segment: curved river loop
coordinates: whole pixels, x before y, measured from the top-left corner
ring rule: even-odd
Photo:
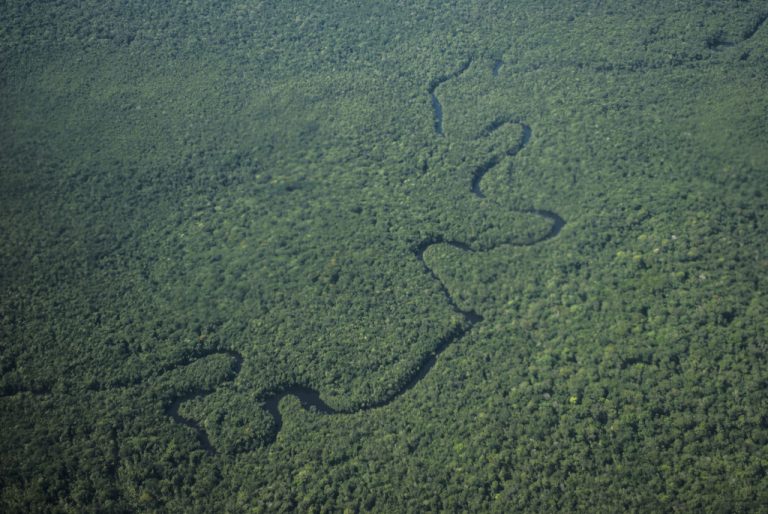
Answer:
[[[439,283],[443,295],[454,311],[463,316],[465,323],[448,332],[440,339],[432,352],[424,356],[411,376],[407,377],[400,388],[388,396],[356,408],[345,410],[334,409],[323,401],[318,391],[310,387],[298,384],[288,384],[262,395],[263,408],[274,418],[274,429],[270,439],[264,442],[269,445],[275,440],[282,426],[282,418],[279,408],[280,401],[287,396],[295,396],[305,410],[327,415],[359,412],[385,406],[417,384],[429,373],[440,355],[448,346],[460,339],[477,324],[483,322],[483,318],[477,311],[460,309],[444,283],[425,261],[424,254],[432,245],[445,244],[467,252],[474,252],[467,243],[438,236],[421,241],[413,250],[414,256],[423,266],[433,279]],[[176,398],[166,407],[165,412],[174,421],[195,431],[200,444],[207,453],[216,454],[216,448],[212,445],[204,428],[195,420],[183,416],[178,412],[181,404],[194,398],[204,396],[213,391],[200,389]],[[453,72],[437,77],[430,82],[427,91],[432,104],[434,119],[434,133],[443,138],[443,109],[436,92],[440,85],[463,74],[473,62],[469,59]],[[527,146],[532,136],[532,128],[519,119],[500,119],[488,126],[483,133],[487,136],[505,124],[518,124],[522,129],[522,136],[516,144],[504,153],[512,158]],[[518,211],[539,215],[551,221],[550,229],[537,239],[523,243],[518,243],[513,246],[531,246],[554,238],[558,235],[566,221],[553,211],[534,209]],[[494,155],[473,171],[469,187],[471,194],[479,199],[486,198],[480,186],[484,175],[499,163],[504,155]],[[216,350],[208,354],[225,354],[232,358],[232,380],[241,370],[243,356],[234,350]],[[491,74],[496,77],[504,62],[498,60],[493,63]]]

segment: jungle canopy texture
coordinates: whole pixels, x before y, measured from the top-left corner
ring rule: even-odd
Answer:
[[[757,0],[695,1],[292,1],[0,0],[0,511],[11,512],[752,512],[768,504],[768,254],[768,4]]]

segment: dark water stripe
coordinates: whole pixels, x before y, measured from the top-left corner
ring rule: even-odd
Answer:
[[[385,406],[420,382],[434,366],[440,354],[452,343],[462,338],[477,324],[483,321],[483,316],[473,310],[460,309],[445,284],[425,261],[424,254],[430,247],[439,244],[446,244],[463,251],[474,252],[466,242],[450,240],[438,235],[425,239],[413,249],[414,256],[423,266],[426,272],[439,284],[441,292],[452,309],[463,317],[464,322],[456,326],[443,336],[432,351],[424,355],[410,374],[406,376],[390,395],[350,409],[334,409],[323,401],[318,390],[302,384],[289,384],[265,393],[261,398],[263,408],[271,415],[274,421],[274,429],[265,444],[273,443],[282,427],[282,418],[279,407],[280,401],[287,396],[295,396],[305,410],[328,415],[360,412]],[[194,420],[179,415],[180,404],[194,398],[209,394],[213,391],[201,389],[175,399],[165,411],[177,423],[193,429],[201,446],[210,454],[217,453],[203,427]],[[531,246],[556,237],[566,223],[558,214],[547,210],[530,209],[521,211],[538,215],[551,220],[550,230],[536,240],[514,244],[514,246]],[[445,81],[458,76],[468,68],[472,61],[468,61],[451,74],[439,77],[430,83],[428,92],[431,97],[435,114],[435,132],[442,135],[442,107],[435,94],[436,88]],[[524,132],[516,144],[504,153],[508,156],[513,156],[520,152],[530,141],[532,133],[528,125],[517,120],[500,118],[486,127],[482,135],[487,136],[507,123],[519,124]],[[500,162],[502,156],[494,156],[474,171],[470,184],[471,191],[478,198],[485,197],[480,185],[485,174]],[[243,358],[239,353],[229,350],[219,352],[234,357],[233,370],[235,375],[239,372]]]
[[[204,396],[213,392],[206,390],[201,390],[191,394],[185,395],[176,399],[166,408],[165,413],[168,416],[175,422],[179,424],[190,428],[194,430],[199,443],[204,450],[209,454],[213,455],[217,454],[215,448],[211,443],[207,433],[203,427],[196,421],[192,419],[184,417],[179,414],[179,409],[181,404],[190,400]]]
[[[516,121],[496,121],[483,131],[483,135],[489,135],[496,130],[505,124],[510,123],[518,124],[523,128],[523,133],[517,144],[513,147],[506,151],[506,155],[511,157],[517,154],[527,145],[531,138],[532,133],[531,129],[527,124]],[[478,198],[486,198],[480,187],[480,183],[487,172],[498,164],[500,160],[499,156],[494,156],[476,169],[473,173],[470,185],[470,189]]]
[[[768,19],[768,12],[759,17],[750,28],[744,33],[742,38],[742,42],[752,38],[765,23]]]
[[[556,213],[552,211],[537,209],[528,209],[521,212],[525,212],[539,215],[548,219],[552,222],[549,231],[542,236],[532,241],[525,244],[525,246],[530,246],[541,243],[554,238],[559,235],[566,222],[563,218]]]
[[[195,420],[182,416],[179,412],[180,405],[184,402],[210,394],[214,390],[204,389],[199,389],[178,397],[170,404],[165,408],[165,414],[170,417],[178,424],[189,427],[195,431],[198,440],[200,444],[206,452],[212,455],[216,453],[215,447],[211,443],[207,433],[203,427]],[[206,353],[201,358],[217,354],[222,354],[230,356],[233,360],[231,368],[232,377],[226,381],[232,381],[239,373],[242,367],[243,357],[239,352],[228,350],[219,350]]]
[[[458,249],[469,252],[474,252],[465,242],[448,240],[437,236],[428,239],[419,244],[414,251],[414,255],[422,264],[431,277],[437,281],[444,296],[454,310],[463,316],[465,323],[455,327],[441,338],[434,350],[424,356],[411,375],[404,379],[393,394],[370,403],[349,409],[334,409],[322,400],[318,391],[312,387],[296,384],[292,384],[267,393],[262,397],[263,407],[273,418],[274,428],[268,440],[262,441],[268,445],[273,443],[282,427],[282,418],[279,408],[280,401],[287,396],[295,396],[305,410],[325,415],[361,412],[385,406],[417,385],[433,368],[440,354],[452,343],[464,337],[468,331],[485,318],[474,310],[465,310],[458,307],[444,283],[426,263],[423,256],[425,251],[433,245],[446,244]],[[179,415],[179,408],[182,403],[211,393],[211,390],[198,390],[177,398],[166,408],[166,414],[179,424],[193,429],[202,448],[210,455],[216,455],[216,449],[211,443],[206,431],[197,421]],[[552,221],[551,229],[538,239],[514,246],[530,246],[556,237],[565,224],[564,220],[554,212],[542,210],[523,211],[546,217]],[[239,372],[242,362],[242,356],[236,352],[228,350],[220,352],[232,356],[235,360],[233,367],[234,375]]]
[[[438,77],[430,82],[428,89],[428,93],[431,99],[434,115],[434,129],[436,134],[443,135],[443,112],[441,104],[435,93],[436,88],[443,83],[449,80],[457,77],[466,71],[469,67],[471,63],[471,59],[469,59],[456,70],[449,74]]]
[[[431,92],[430,96],[434,114],[434,128],[435,132],[439,135],[443,135],[444,131],[443,126],[443,115],[442,106],[435,94]]]
[[[492,72],[492,76],[494,77],[498,76],[499,71],[503,64],[504,64],[502,60],[495,60],[493,64],[491,71]]]

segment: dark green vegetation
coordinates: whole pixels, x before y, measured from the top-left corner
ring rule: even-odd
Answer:
[[[498,511],[756,511],[768,502],[767,295],[768,95],[768,6],[763,2],[379,2],[375,8],[352,2],[59,2],[5,1],[0,13],[0,511]],[[304,410],[294,395],[280,399],[281,429],[267,408],[273,393],[297,384],[316,391],[330,409],[351,413],[327,415]],[[532,245],[551,231],[552,221],[536,211],[554,211],[567,222],[556,237]],[[398,394],[440,348],[435,365],[409,389]],[[473,252],[445,244],[423,245],[437,240],[462,242]],[[439,136],[432,92],[443,110]]]

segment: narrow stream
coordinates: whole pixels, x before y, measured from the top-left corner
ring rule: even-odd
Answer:
[[[270,440],[264,442],[271,445],[282,427],[282,418],[279,408],[280,401],[287,396],[295,396],[305,410],[327,415],[359,412],[385,406],[420,382],[434,366],[440,354],[451,344],[460,339],[477,324],[483,322],[483,318],[477,311],[460,309],[444,283],[425,261],[424,252],[433,245],[446,244],[467,252],[474,252],[466,243],[437,236],[423,241],[413,249],[414,256],[440,286],[441,292],[452,309],[464,318],[464,323],[455,327],[439,340],[433,351],[423,356],[411,375],[407,376],[395,392],[374,402],[353,409],[343,410],[334,409],[324,402],[316,389],[300,384],[289,384],[262,395],[263,407],[274,419],[274,429]],[[521,125],[523,133],[519,140],[503,154],[492,156],[473,172],[470,182],[470,192],[479,199],[486,198],[480,186],[485,174],[497,165],[503,156],[514,156],[526,147],[532,136],[531,128],[520,120],[501,119],[494,122],[485,129],[484,134],[489,135],[500,127],[509,123]],[[215,454],[216,450],[204,429],[197,421],[179,415],[180,405],[186,401],[209,394],[211,390],[199,390],[175,399],[166,409],[166,414],[179,424],[193,429],[201,446],[210,454]],[[435,90],[443,83],[460,75],[469,68],[472,60],[468,60],[454,72],[437,78],[430,83],[427,92],[431,99],[434,115],[434,130],[436,135],[443,136],[443,114],[442,107]],[[519,211],[541,216],[551,221],[550,230],[538,239],[515,246],[530,246],[557,237],[566,222],[557,214],[549,210],[528,209]],[[233,366],[234,376],[240,371],[243,359],[239,353],[229,350],[220,351],[234,358]],[[502,61],[495,61],[491,74],[496,77]]]
[[[434,130],[436,134],[441,136],[444,135],[443,120],[443,112],[442,105],[435,92],[438,86],[447,81],[459,76],[467,70],[472,61],[468,60],[450,74],[441,76],[431,81],[427,90],[431,100],[434,116]]]

